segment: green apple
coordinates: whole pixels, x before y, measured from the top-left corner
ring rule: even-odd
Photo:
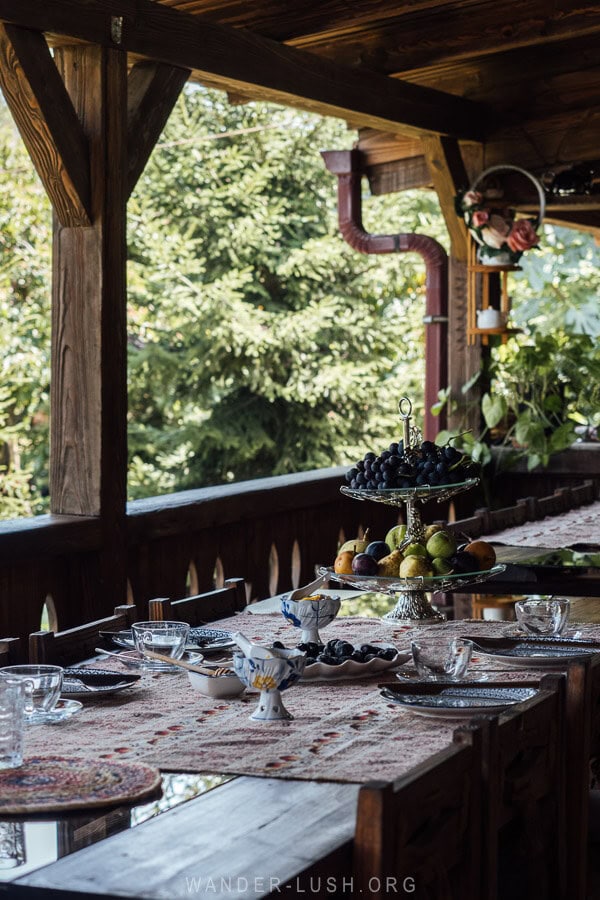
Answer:
[[[427,576],[431,575],[431,570],[428,561],[424,558],[420,556],[409,556],[404,559],[400,565],[399,572],[399,576],[402,578],[412,578],[420,576]]]
[[[444,526],[441,524],[432,524],[425,527],[423,540],[424,539],[425,543],[436,533],[442,531]]]
[[[392,551],[399,548],[405,538],[406,530],[406,524],[400,524],[391,528],[386,535],[385,541]]]
[[[432,569],[435,575],[441,576],[449,574],[452,572],[452,566],[448,559],[437,557],[432,559],[431,564]]]
[[[418,542],[414,542],[409,544],[405,547],[402,550],[405,558],[410,556],[419,557],[426,559],[427,557],[427,551],[426,547],[422,544]]]
[[[426,550],[430,557],[435,558],[450,558],[456,551],[456,541],[451,533],[444,531],[439,531],[429,538],[426,545]]]

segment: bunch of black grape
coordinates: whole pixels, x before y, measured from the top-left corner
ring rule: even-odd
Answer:
[[[378,456],[372,452],[368,452],[345,475],[346,482],[353,489],[379,490],[412,488],[422,486],[441,486],[455,484],[480,474],[480,467],[466,455],[449,444],[440,447],[430,441],[423,441],[419,446],[405,451],[402,441],[394,442]]]

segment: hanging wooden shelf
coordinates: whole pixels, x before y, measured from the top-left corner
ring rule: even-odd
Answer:
[[[518,265],[497,265],[499,266],[486,265],[479,263],[472,263],[468,265],[471,271],[485,273],[496,273],[507,272],[520,271],[523,269]]]
[[[495,274],[500,275],[501,287],[499,312],[504,322],[508,320],[511,302],[508,293],[508,273],[516,271],[521,271],[521,267],[517,265],[487,265],[477,262],[477,245],[470,235],[469,243],[467,302],[467,343],[473,346],[479,338],[484,345],[489,344],[489,335],[500,335],[504,343],[509,336],[520,332],[520,329],[512,328],[504,324],[495,328],[481,328],[477,326],[478,297],[480,292],[481,311],[487,309],[491,306],[490,299],[490,275]],[[479,293],[478,289],[478,282],[482,286]]]
[[[510,335],[520,333],[522,333],[522,329],[518,328],[510,327],[486,328],[476,328],[468,329],[468,334],[491,335]]]

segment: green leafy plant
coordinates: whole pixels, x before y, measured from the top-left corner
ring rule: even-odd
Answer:
[[[460,434],[461,429],[440,432],[435,441],[442,444],[454,435],[456,444],[484,465],[492,461],[491,445],[508,447],[512,452],[505,461],[508,466],[518,458],[526,458],[528,470],[547,465],[552,455],[568,448],[577,439],[576,426],[580,424],[596,425],[599,417],[600,397],[600,353],[596,341],[588,335],[559,331],[551,335],[538,332],[530,336],[520,336],[496,348],[484,371],[477,373],[463,388],[462,409],[467,410],[475,404],[480,408],[482,427],[478,434]],[[448,402],[455,412],[459,404],[453,406],[449,391],[444,391],[436,410]],[[479,397],[473,390],[484,377],[490,388]]]
[[[502,439],[520,451],[527,459],[528,469],[547,464],[552,454],[568,448],[576,438],[575,426],[583,419],[596,416],[600,391],[600,354],[592,338],[583,334],[569,334],[563,331],[553,335],[535,334],[530,337],[516,339],[498,348],[490,369],[490,390],[482,395],[481,406],[483,418],[492,438],[504,424]]]

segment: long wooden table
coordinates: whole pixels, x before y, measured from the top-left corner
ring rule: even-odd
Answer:
[[[0,896],[44,900],[82,898],[147,898],[151,900],[176,900],[205,894],[221,898],[280,896],[310,893],[320,877],[323,896],[352,895],[352,842],[356,817],[356,801],[362,776],[351,783],[319,780],[318,776],[298,780],[283,773],[278,777],[239,775],[204,794],[131,829],[120,831],[20,877],[17,868],[0,885]],[[389,735],[390,745],[371,757],[376,770],[384,761],[386,778],[393,779],[406,770],[408,749],[417,730],[436,736],[452,732],[447,723],[425,720],[426,726],[395,707],[392,721],[409,723]],[[78,828],[76,814],[61,821],[59,833],[108,833],[110,820],[120,813],[91,815],[88,823]],[[457,628],[467,633],[494,629],[494,623],[464,623],[432,626],[427,630],[450,636]],[[251,617],[257,633],[269,634],[280,617],[243,613],[244,626],[249,629]],[[42,726],[49,755],[66,734],[65,725],[54,728]],[[364,686],[373,703],[378,694],[376,677]],[[202,750],[202,727],[193,737]],[[351,629],[352,621],[336,620],[340,627]],[[258,726],[257,736],[267,733],[270,726]],[[81,753],[82,747],[73,747],[73,755]],[[73,742],[79,733],[73,723]],[[125,823],[129,813],[121,812]],[[98,732],[99,746],[104,736]],[[294,706],[290,692],[289,708]],[[312,692],[320,689],[306,685]],[[93,756],[93,747],[85,748]]]
[[[308,877],[328,876],[331,886],[349,881],[358,785],[265,779],[241,776],[134,828],[117,833],[12,882],[0,884],[0,896],[68,900],[93,897],[148,898],[152,900],[180,900],[194,896],[259,898],[272,895],[293,897],[302,892]]]

